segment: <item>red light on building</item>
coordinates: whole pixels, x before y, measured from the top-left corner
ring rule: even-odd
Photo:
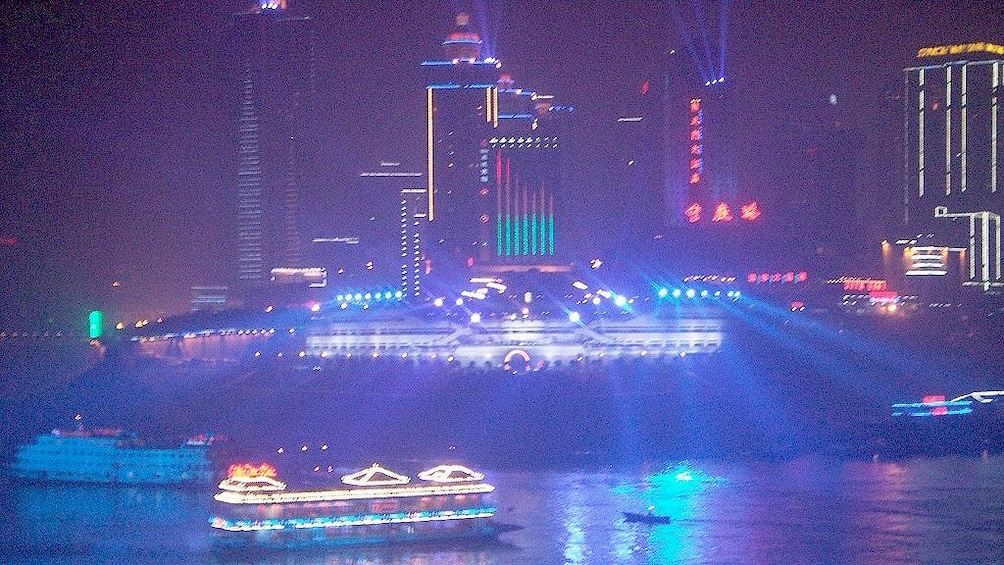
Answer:
[[[701,99],[692,99],[690,102],[690,112],[693,113],[699,112],[701,108]]]
[[[761,212],[759,209],[758,203],[755,201],[741,207],[741,218],[748,221],[751,221],[755,220],[761,216]]]
[[[700,169],[701,163],[699,159],[692,159],[690,162],[690,169],[693,170],[698,170]]]
[[[762,273],[760,276],[759,281],[763,283],[769,282],[770,278],[770,274],[768,273]]]
[[[642,84],[641,89],[641,93],[642,95],[646,95],[649,91],[650,87],[650,85],[649,81],[646,81]]]
[[[755,273],[749,273],[747,276],[747,282],[751,284],[753,284],[757,282],[758,278],[757,274]]]
[[[690,206],[684,212],[688,219],[689,223],[695,223],[699,221],[701,217],[701,214],[703,209],[701,205],[697,203],[695,203]]]
[[[929,404],[945,402],[946,398],[944,395],[927,395],[922,397],[922,403]],[[931,408],[931,416],[943,416],[948,414],[948,406],[936,406]]]
[[[713,222],[732,221],[733,217],[729,208],[727,204],[723,202],[717,205],[712,219]]]
[[[796,282],[806,282],[808,277],[807,272],[803,271],[798,273]]]
[[[795,278],[795,276],[793,272],[786,272],[784,276],[784,282],[789,283],[790,283],[794,282]]]
[[[698,144],[694,144],[696,145],[691,145],[690,152],[693,155],[700,155],[702,152],[702,146]]]
[[[898,293],[895,291],[882,290],[884,291],[869,291],[868,295],[870,302],[884,304],[897,302],[899,297]]]
[[[701,132],[699,129],[695,129],[690,132],[690,140],[693,141],[697,141],[701,140]]]
[[[690,184],[694,185],[699,183],[701,178],[700,173],[694,172],[696,173],[691,174],[690,180]]]
[[[774,283],[779,283],[782,281],[782,277],[781,273],[775,273],[771,278],[771,282]]]
[[[847,279],[843,281],[843,287],[845,291],[882,291],[887,290],[887,281],[880,279]]]

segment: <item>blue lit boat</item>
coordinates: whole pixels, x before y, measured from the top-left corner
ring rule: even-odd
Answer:
[[[218,513],[211,520],[217,549],[241,548],[290,549],[310,547],[450,540],[488,540],[512,528],[490,521],[497,509],[488,499],[495,487],[485,482],[482,474],[458,465],[443,465],[418,473],[418,482],[377,465],[341,477],[342,485],[323,490],[288,490],[286,484],[278,480],[276,469],[268,464],[256,465],[243,464],[230,466],[227,478],[218,485],[220,490],[215,496]]]
[[[37,435],[33,443],[19,446],[14,461],[7,470],[8,475],[18,480],[33,482],[64,482],[139,485],[179,485],[184,486],[211,485],[214,477],[214,467],[209,453],[212,437],[200,436],[191,438],[179,445],[152,446],[119,429],[97,428],[93,429],[54,430],[49,434]]]

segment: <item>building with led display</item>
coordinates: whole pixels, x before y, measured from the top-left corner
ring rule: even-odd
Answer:
[[[300,196],[317,183],[316,141],[314,35],[312,18],[289,10],[286,1],[262,1],[235,16],[234,38],[238,84],[237,149],[237,277],[244,287],[253,287],[269,281],[271,269],[278,267],[302,267],[304,262],[300,221]]]
[[[1001,86],[1004,81],[1004,46],[985,42],[928,47],[918,49],[917,64],[904,69],[904,208],[902,226],[908,236],[900,240],[907,277],[953,277],[957,272],[962,284],[988,291],[1002,286],[1000,218],[1004,211],[1004,119]]]
[[[443,42],[443,58],[422,62],[427,75],[427,190],[429,235],[425,249],[430,270],[449,277],[458,267],[465,275],[483,268],[516,267],[554,263],[558,252],[556,219],[561,199],[562,115],[571,110],[554,103],[552,97],[518,87],[510,77],[501,73],[501,63],[483,50],[483,42],[466,14],[459,14],[454,29]]]

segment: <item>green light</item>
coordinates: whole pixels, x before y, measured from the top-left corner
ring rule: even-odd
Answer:
[[[538,239],[537,220],[536,214],[533,214],[531,222],[531,242],[530,246],[532,255],[536,255],[538,246],[537,243]]]
[[[507,213],[505,223],[506,238],[505,253],[507,255],[512,255],[512,233],[511,218]]]
[[[103,311],[95,310],[89,313],[88,323],[89,327],[89,339],[99,339],[103,334]]]
[[[503,231],[502,214],[498,212],[497,217],[497,224],[496,228],[497,236],[497,248],[496,246],[497,255],[500,256],[503,254]]]

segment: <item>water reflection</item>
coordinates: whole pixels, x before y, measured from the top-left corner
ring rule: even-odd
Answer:
[[[702,563],[880,563],[887,564],[1004,562],[999,542],[1004,533],[1004,459],[946,458],[897,462],[841,462],[811,459],[768,464],[686,462],[640,468],[632,472],[603,471],[494,473],[500,522],[522,525],[493,544],[368,547],[282,553],[223,555],[211,551],[210,505],[212,492],[114,487],[0,485],[0,561],[6,565],[120,563],[138,564],[209,563],[244,565],[486,565]],[[649,525],[624,521],[622,511],[645,512],[648,508],[673,517],[671,524]]]

